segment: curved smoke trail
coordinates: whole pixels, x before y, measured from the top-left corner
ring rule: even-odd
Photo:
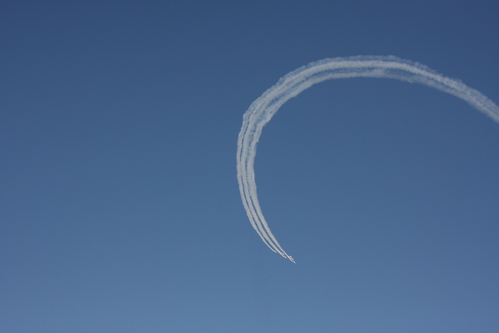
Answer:
[[[240,191],[245,210],[253,227],[266,245],[273,251],[294,262],[293,258],[284,251],[272,233],[263,215],[258,201],[254,170],[254,163],[257,145],[263,128],[283,104],[290,99],[315,84],[326,80],[333,79],[361,77],[390,78],[413,83],[420,83],[453,95],[464,100],[477,109],[499,123],[499,108],[495,103],[479,92],[467,86],[458,80],[448,78],[432,70],[424,65],[392,56],[357,56],[353,57],[326,59],[311,63],[296,70],[282,77],[277,84],[266,91],[263,95],[253,102],[244,115],[242,127],[238,139],[237,164],[237,173]]]

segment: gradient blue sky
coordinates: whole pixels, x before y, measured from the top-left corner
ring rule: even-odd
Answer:
[[[391,80],[357,79],[324,82],[286,103],[263,132],[256,161],[256,175],[262,208],[274,233],[286,251],[297,260],[295,265],[268,250],[251,227],[241,204],[236,177],[236,142],[245,109],[284,74],[309,62],[324,58],[357,55],[394,55],[420,62],[450,77],[456,77],[499,103],[499,2],[488,1],[119,1],[3,1],[0,10],[0,332],[499,332],[499,125],[458,99],[426,87]]]

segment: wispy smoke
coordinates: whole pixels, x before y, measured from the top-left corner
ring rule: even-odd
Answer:
[[[458,80],[448,78],[432,70],[424,65],[392,56],[358,56],[354,57],[326,59],[311,63],[292,72],[281,78],[278,83],[266,91],[263,95],[253,102],[244,115],[242,127],[238,139],[237,164],[237,175],[243,204],[252,225],[265,244],[273,251],[294,262],[293,258],[284,251],[272,233],[263,215],[258,201],[254,170],[254,163],[257,145],[264,125],[268,123],[281,106],[291,98],[296,96],[306,89],[317,83],[331,79],[363,77],[390,78],[413,83],[420,83],[453,95],[464,100],[477,109],[499,123],[499,108],[495,103],[479,92],[467,86]]]

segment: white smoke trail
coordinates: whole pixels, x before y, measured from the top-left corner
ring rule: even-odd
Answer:
[[[237,164],[237,173],[240,191],[245,210],[253,227],[266,245],[273,251],[294,262],[293,258],[284,251],[272,233],[263,215],[258,201],[254,170],[254,163],[257,145],[263,128],[283,104],[290,99],[315,84],[326,80],[333,79],[363,77],[390,78],[413,83],[420,83],[453,95],[464,100],[477,109],[499,123],[499,107],[485,96],[479,92],[467,86],[458,80],[448,78],[432,70],[424,65],[392,56],[357,56],[355,57],[325,59],[311,63],[296,70],[282,77],[277,84],[266,91],[263,95],[253,102],[244,115],[242,127],[238,139]]]

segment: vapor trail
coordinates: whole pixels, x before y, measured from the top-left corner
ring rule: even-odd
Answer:
[[[354,57],[326,59],[311,63],[287,74],[255,101],[251,105],[244,115],[242,126],[238,139],[237,162],[237,175],[243,204],[252,225],[265,244],[273,251],[294,262],[293,258],[284,251],[272,233],[263,215],[258,201],[254,170],[254,163],[257,145],[263,128],[285,102],[315,84],[326,80],[333,79],[363,77],[390,78],[413,83],[420,83],[453,95],[464,100],[477,109],[499,123],[499,107],[492,101],[478,91],[467,86],[458,80],[448,78],[432,70],[424,65],[392,56],[358,56]]]

